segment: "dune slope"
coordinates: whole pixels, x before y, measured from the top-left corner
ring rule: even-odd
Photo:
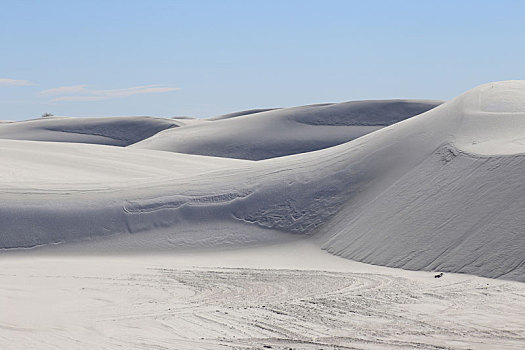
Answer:
[[[525,205],[524,196],[525,145],[522,134],[525,129],[525,83],[520,81],[486,84],[470,91],[450,102],[440,111],[430,112],[413,122],[426,121],[417,129],[432,128],[430,135],[439,130],[441,134],[434,144],[439,147],[389,186],[385,186],[364,201],[353,199],[321,230],[326,234],[324,248],[333,253],[368,263],[412,269],[439,270],[471,273],[491,277],[503,277],[525,281],[525,257],[518,252],[525,247],[525,218],[520,213]],[[418,146],[429,144],[430,138]]]

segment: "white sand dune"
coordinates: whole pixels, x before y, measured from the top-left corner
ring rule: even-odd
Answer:
[[[525,145],[522,131],[525,127],[525,81],[509,81],[483,85],[429,111],[341,145],[313,152],[255,162],[143,150],[133,147],[118,149],[107,146],[40,143],[37,151],[28,141],[1,141],[2,167],[1,248],[25,247],[112,235],[105,242],[106,246],[122,247],[122,241],[135,242],[141,250],[175,246],[216,246],[230,228],[243,233],[226,240],[236,245],[252,242],[277,241],[280,237],[275,232],[318,235],[326,250],[351,259],[407,269],[465,272],[487,277],[502,277],[525,282],[525,236],[522,229],[525,225],[525,218],[521,213],[525,196]],[[215,124],[247,120],[276,111],[210,122]],[[238,128],[235,133],[242,135],[244,129]],[[282,127],[277,122],[276,133]]]
[[[129,147],[94,144],[130,140],[141,132],[115,128],[99,140],[99,128],[80,127],[86,134],[71,132],[59,123],[70,118],[55,119],[56,135],[41,127],[16,129],[29,140],[0,139],[0,344],[2,349],[245,349],[523,349],[525,334],[525,284],[507,280],[525,281],[525,141],[525,80],[484,84],[427,112],[336,146],[311,152],[258,161],[195,155]],[[236,125],[229,135],[256,134],[249,124],[234,122],[270,116],[265,133],[277,133],[284,124],[270,118],[274,111],[220,120],[175,120],[180,130],[218,125],[217,130]],[[400,270],[371,264],[415,270],[437,270],[447,272],[438,280],[433,272]],[[36,141],[38,135],[60,142]],[[117,132],[131,133],[129,137],[116,137]],[[487,279],[469,274],[502,279]]]
[[[213,120],[211,121],[217,120],[228,119],[237,117],[247,115],[264,112],[280,109],[281,108],[268,108],[264,109],[253,109],[236,112],[226,114],[214,117],[207,118],[207,120]]]
[[[163,130],[180,125],[175,121],[167,119],[144,117],[124,117],[90,118],[55,117],[43,118],[25,121],[5,123],[0,123],[0,139],[8,139],[42,141],[65,142],[100,144],[119,146],[126,146],[147,138]]]
[[[515,81],[489,84],[478,87],[442,106],[421,116],[376,133],[375,139],[381,134],[395,142],[388,146],[398,149],[417,148],[419,154],[410,156],[411,164],[407,167],[400,162],[394,166],[410,169],[402,175],[389,178],[390,186],[380,186],[381,191],[373,191],[373,197],[365,193],[365,201],[352,199],[322,230],[330,237],[324,246],[328,251],[363,262],[412,269],[439,270],[471,273],[492,277],[503,277],[525,281],[525,256],[517,252],[525,247],[525,235],[523,230],[525,219],[521,213],[525,205],[524,194],[525,144],[522,139],[525,128],[525,81]],[[408,130],[419,131],[419,135],[405,135]],[[426,140],[414,143],[421,136]],[[400,142],[399,134],[406,140]],[[390,174],[397,169],[389,169]]]
[[[417,100],[386,100],[382,101],[358,101],[307,106],[261,111],[245,111],[209,119],[214,123],[200,123],[191,127],[167,130],[136,144],[132,147],[212,156],[256,160],[266,159],[318,150],[347,142],[384,127],[421,113],[433,108],[441,103],[437,101]]]

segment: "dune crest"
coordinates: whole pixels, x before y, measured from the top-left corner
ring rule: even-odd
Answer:
[[[190,127],[168,130],[159,133],[132,146],[138,148],[230,158],[260,160],[313,151],[330,147],[347,142],[387,126],[427,111],[439,105],[441,101],[413,100],[378,100],[376,101],[358,101],[322,104],[280,109],[241,112],[209,119],[212,123],[201,123]]]

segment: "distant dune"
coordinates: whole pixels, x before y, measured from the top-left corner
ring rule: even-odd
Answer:
[[[373,264],[417,270],[438,270],[525,281],[525,217],[522,213],[525,203],[525,81],[507,81],[481,85],[435,108],[436,103],[401,101],[360,102],[281,109],[165,130],[133,146],[122,148],[100,145],[0,140],[0,190],[2,194],[0,209],[0,246],[4,248],[26,247],[84,240],[100,242],[107,248],[149,250],[199,246],[243,245],[255,242],[279,242],[279,232],[317,236],[323,249],[343,257]],[[356,127],[378,129],[361,137],[349,131]],[[223,158],[158,151],[167,150],[190,153],[206,152]],[[302,147],[303,153],[286,156],[279,153],[294,153]],[[255,161],[230,158],[264,159],[273,156],[277,158]],[[291,146],[301,141],[305,143],[296,150]],[[428,111],[411,118],[420,108]],[[55,128],[64,130],[57,118]],[[337,140],[345,142],[329,148]],[[251,156],[255,149],[265,150]]]
[[[133,146],[132,147],[220,157],[255,160],[266,159],[323,149],[347,142],[384,127],[432,109],[442,102],[435,101],[399,100],[387,100],[383,101],[358,101],[342,103],[315,105],[255,112],[245,111],[239,116],[232,114],[216,118],[212,123],[200,123],[191,127],[169,130],[160,133]]]
[[[207,118],[207,120],[217,120],[228,119],[246,115],[264,112],[278,109],[280,108],[268,108],[266,109],[254,109],[237,112],[230,113],[214,117]]]
[[[146,117],[129,117],[95,118],[49,117],[19,122],[4,123],[0,123],[0,139],[6,139],[63,142],[86,143],[120,146],[126,146],[147,138],[163,130],[178,126],[177,122],[166,119]]]

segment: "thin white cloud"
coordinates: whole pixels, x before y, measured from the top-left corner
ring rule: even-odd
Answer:
[[[0,86],[30,86],[35,84],[27,80],[21,80],[5,78],[0,78]]]
[[[52,96],[68,94],[82,93],[86,91],[88,86],[84,85],[77,85],[75,86],[67,86],[49,89],[39,92],[39,94]]]
[[[65,86],[44,90],[39,93],[40,95],[45,96],[54,97],[49,101],[54,102],[86,101],[98,101],[121,97],[125,97],[134,95],[167,92],[178,90],[181,90],[178,88],[168,87],[156,85],[147,85],[128,88],[103,90],[92,89],[85,85],[76,85],[74,86]]]
[[[108,97],[104,96],[60,96],[62,97],[57,97],[50,100],[52,102],[61,102],[80,101],[78,102],[85,101],[99,101],[108,99]]]

